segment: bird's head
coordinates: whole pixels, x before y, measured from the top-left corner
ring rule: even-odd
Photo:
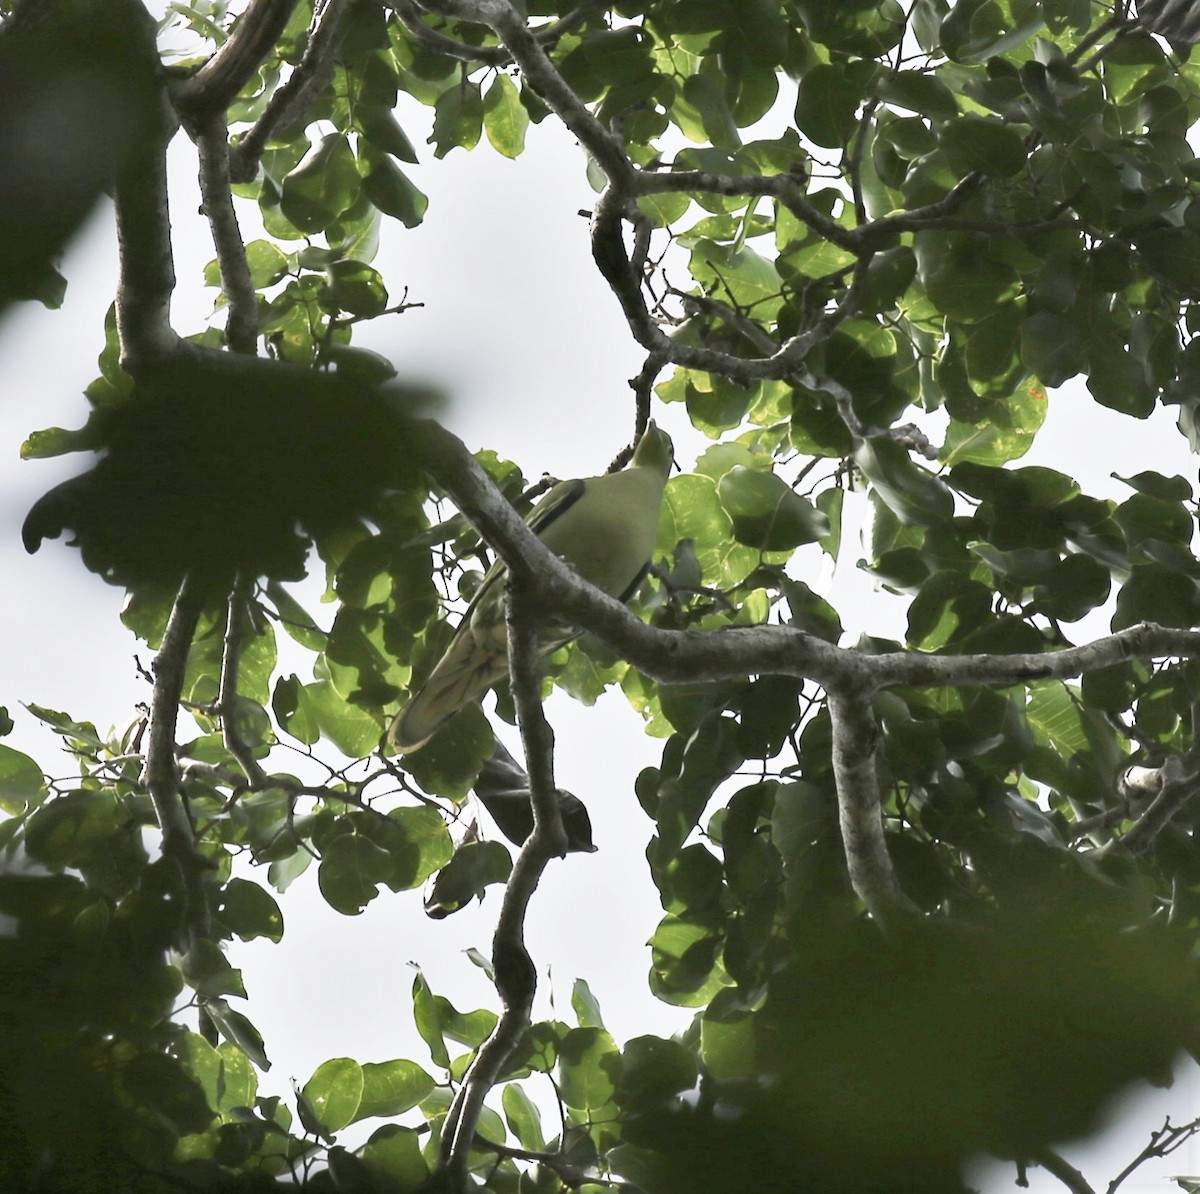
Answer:
[[[645,468],[658,473],[665,479],[668,475],[674,462],[673,445],[669,435],[650,420],[632,458],[632,467]]]

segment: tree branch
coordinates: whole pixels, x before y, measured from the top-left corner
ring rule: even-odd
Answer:
[[[1067,1162],[1061,1155],[1049,1148],[1045,1148],[1029,1159],[1058,1179],[1073,1194],[1097,1194],[1081,1172]]]
[[[327,85],[333,71],[333,62],[340,40],[342,23],[353,0],[317,0],[304,54],[286,81],[276,88],[256,123],[231,147],[229,169],[232,180],[241,184],[254,180],[265,145],[279,128],[285,128],[299,120]]]
[[[273,51],[296,6],[297,0],[251,0],[245,10],[237,20],[228,38],[196,73],[176,86],[173,97],[179,110],[196,119],[224,113],[267,55]]]
[[[465,1077],[443,1127],[440,1163],[452,1191],[466,1190],[469,1158],[483,1104],[529,1025],[537,983],[536,969],[524,943],[524,926],[530,900],[550,859],[565,856],[568,843],[561,817],[553,773],[553,733],[543,714],[540,695],[541,673],[537,611],[529,599],[526,585],[515,577],[510,579],[506,612],[510,674],[526,756],[534,825],[520,852],[506,886],[493,942],[492,958],[502,1013],[492,1034],[480,1048]]]
[[[529,30],[524,19],[508,0],[418,0],[419,6],[426,11],[486,26],[493,30],[521,70],[525,80],[556,114],[589,152],[612,181],[626,180],[634,168],[617,140],[601,123],[563,78],[548,56],[539,37]]]
[[[247,613],[250,587],[243,576],[238,576],[229,594],[217,707],[221,722],[224,743],[226,748],[237,761],[251,788],[266,787],[267,777],[248,744],[242,738],[238,721],[238,678],[241,655],[246,643],[250,637]]]
[[[198,850],[193,827],[181,787],[175,754],[177,720],[189,650],[203,609],[203,599],[190,579],[186,577],[178,592],[152,670],[154,678],[147,749],[141,779],[150,796],[162,837],[162,854],[176,862],[182,874],[186,901],[184,939],[178,943],[184,953],[193,941],[210,935],[210,921],[207,894],[207,863]]]
[[[884,835],[876,753],[880,739],[879,727],[871,708],[871,685],[865,667],[859,681],[828,692],[828,705],[832,726],[832,755],[843,844],[852,886],[874,919],[885,931],[904,919],[920,915],[919,909],[902,893],[893,870]]]
[[[252,279],[230,189],[229,154],[226,123],[223,114],[213,113],[190,130],[197,147],[200,167],[199,178],[203,210],[209,222],[221,277],[222,290],[227,300],[226,342],[232,351],[252,355],[256,352],[258,317],[258,299]]]
[[[116,318],[121,347],[121,366],[133,375],[142,362],[169,355],[180,342],[170,323],[170,303],[176,280],[173,266],[166,158],[167,148],[178,127],[165,87],[161,85],[155,113],[146,115],[144,135],[130,143],[117,172],[115,200],[120,262],[120,272],[116,300]],[[147,69],[162,79],[152,23],[146,22],[138,49],[148,62]]]
[[[1194,762],[1186,762],[1178,756],[1171,756],[1158,768],[1150,772],[1147,777],[1157,789],[1157,794],[1126,833],[1108,844],[1107,849],[1119,842],[1122,848],[1135,855],[1144,854],[1150,849],[1159,834],[1173,818],[1198,791],[1198,777]],[[1144,782],[1139,787],[1146,788],[1152,785]]]

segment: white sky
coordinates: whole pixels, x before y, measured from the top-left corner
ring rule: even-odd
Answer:
[[[628,435],[633,410],[626,384],[642,360],[590,258],[586,221],[575,213],[593,203],[579,151],[552,119],[530,130],[526,155],[510,163],[484,146],[410,169],[432,203],[422,228],[388,230],[378,262],[395,302],[404,288],[427,307],[359,330],[356,341],[383,351],[406,375],[439,381],[454,397],[446,422],[473,448],[490,446],[518,461],[528,476],[600,472]],[[116,618],[124,595],[84,571],[74,551],[52,542],[30,558],[19,544],[20,521],[37,495],[80,468],[74,460],[22,463],[16,455],[26,433],[46,425],[79,426],[87,414],[81,390],[95,375],[104,315],[115,285],[115,237],[107,205],[73,243],[64,266],[70,285],[62,311],[24,305],[0,324],[0,555],[7,582],[0,590],[0,698],[18,723],[9,743],[53,770],[56,742],[17,703],[30,700],[108,725],[125,725],[149,692],[131,662],[137,645]],[[304,1082],[321,1060],[344,1055],[367,1061],[406,1056],[427,1065],[427,1053],[411,1027],[409,961],[420,962],[435,990],[464,1009],[495,1004],[487,982],[461,951],[473,945],[487,953],[498,896],[439,923],[424,918],[417,893],[379,897],[360,917],[342,918],[320,900],[312,869],[280,901],[288,928],[282,943],[235,947],[232,960],[244,968],[252,1018],[263,1029],[275,1068],[262,1082],[265,1092],[288,1093],[288,1078]],[[588,804],[600,853],[552,864],[532,907],[528,943],[543,976],[541,1014],[551,991],[566,1019],[573,978],[587,978],[618,1040],[650,1031],[669,1036],[691,1013],[659,1004],[645,990],[650,955],[644,944],[662,914],[642,855],[651,830],[631,791],[637,771],[658,759],[660,743],[648,740],[618,693],[589,711],[558,696],[548,710],[559,740],[558,781]],[[1049,423],[1025,463],[1048,464],[1077,477],[1093,495],[1123,497],[1130,492],[1107,476],[1149,468],[1196,477],[1195,465],[1166,411],[1142,425],[1104,411],[1080,391],[1054,395]],[[181,135],[174,148],[177,295],[174,316],[179,331],[198,331],[212,306],[199,272],[212,253],[190,181],[190,148]],[[871,591],[870,579],[856,569],[855,528],[850,524],[831,598],[851,633],[899,634],[903,603]],[[1091,1163],[1069,1153],[1103,1187],[1170,1112],[1178,1123],[1200,1112],[1194,1090],[1159,1093]],[[704,441],[681,425],[678,407],[665,415],[685,468]],[[1181,1153],[1144,1174],[1198,1171],[1200,1157]],[[1014,1189],[1010,1167],[976,1177],[989,1194]],[[1063,1188],[1038,1170],[1030,1172],[1034,1192]],[[429,119],[423,110],[407,129],[420,146]],[[1175,1188],[1131,1179],[1126,1191]]]

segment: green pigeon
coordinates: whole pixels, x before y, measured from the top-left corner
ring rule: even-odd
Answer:
[[[623,602],[631,599],[650,567],[662,498],[673,460],[671,439],[651,420],[626,470],[602,476],[559,482],[532,511],[526,521],[542,542],[591,584]],[[441,659],[390,727],[388,739],[398,754],[417,750],[458,710],[482,697],[490,687],[508,675],[507,633],[505,623],[505,564],[498,560],[489,570]],[[541,649],[547,653],[570,641],[578,632],[557,623],[538,637]]]

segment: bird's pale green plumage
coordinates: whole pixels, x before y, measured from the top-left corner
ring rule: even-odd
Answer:
[[[663,492],[672,462],[670,438],[651,421],[628,468],[616,473],[558,484],[533,511],[527,520],[542,542],[597,588],[623,601],[629,599],[639,585],[652,557]],[[503,562],[497,562],[489,571],[447,649],[419,691],[393,721],[388,739],[400,754],[420,748],[456,711],[479,698],[508,672]],[[542,636],[543,650],[551,651],[574,636],[570,629],[559,625]]]

